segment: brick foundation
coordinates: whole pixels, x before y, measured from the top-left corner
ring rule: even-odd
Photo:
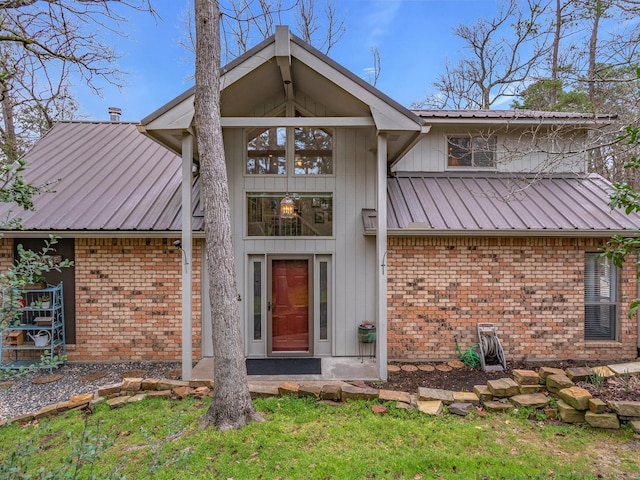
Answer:
[[[638,338],[636,317],[628,318],[628,303],[638,295],[633,259],[629,260],[621,273],[618,342],[596,342],[584,340],[584,307],[583,296],[585,252],[597,252],[605,240],[556,238],[455,238],[398,237],[388,239],[388,358],[402,360],[448,360],[457,356],[454,340],[456,334],[463,351],[478,342],[476,326],[478,322],[494,322],[507,359],[528,360],[563,359],[610,359],[635,358]]]

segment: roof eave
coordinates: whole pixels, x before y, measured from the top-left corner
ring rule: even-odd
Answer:
[[[441,229],[431,229],[387,228],[387,237],[404,236],[423,236],[446,237],[528,237],[559,237],[574,238],[578,237],[583,238],[607,238],[617,235],[625,237],[632,237],[638,235],[639,231],[621,230],[600,230],[536,229],[465,230]],[[376,235],[376,231],[370,231],[365,235]]]

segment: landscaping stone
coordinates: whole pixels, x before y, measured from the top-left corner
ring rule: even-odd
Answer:
[[[78,380],[82,382],[92,382],[99,379],[103,378],[108,375],[108,371],[99,371],[101,372],[97,372],[79,377]]]
[[[34,378],[32,381],[33,384],[41,384],[52,383],[61,380],[64,376],[60,374],[50,374],[52,375],[47,375]]]
[[[574,386],[574,383],[564,374],[553,374],[546,377],[546,388],[551,392],[557,394],[560,390]]]
[[[445,364],[440,364],[435,366],[435,369],[442,372],[448,372],[452,371],[452,367],[449,366]]]
[[[418,387],[418,399],[421,401],[440,401],[447,405],[454,402],[453,391],[423,387]]]
[[[110,408],[115,409],[127,404],[128,402],[129,397],[127,396],[121,396],[117,397],[111,398],[106,401]]]
[[[562,369],[550,367],[544,367],[544,366],[539,369],[538,374],[541,379],[542,379],[541,384],[546,384],[546,378],[551,375],[566,375],[565,371]]]
[[[74,395],[67,403],[67,407],[70,409],[91,403],[94,397],[94,394],[88,393],[89,394]]]
[[[381,389],[378,396],[379,400],[384,401],[391,401],[400,402],[408,404],[412,403],[411,402],[411,398],[409,393],[405,392],[389,390],[385,390]]]
[[[630,374],[640,374],[640,362],[629,362],[627,363],[618,364],[612,365],[608,365],[609,369],[613,371],[616,375],[620,376]]]
[[[141,386],[143,379],[142,377],[127,377],[122,380],[121,391],[137,391],[141,390]]]
[[[186,386],[180,386],[173,389],[172,390],[173,392],[179,399],[183,399],[190,395],[192,395],[193,391],[192,387]]]
[[[519,394],[519,387],[517,383],[513,380],[509,378],[500,378],[502,379],[491,380],[487,381],[487,386],[492,395],[498,397],[511,397]]]
[[[414,365],[410,364],[406,364],[401,367],[402,371],[409,372],[414,372],[418,370],[418,367]]]
[[[370,408],[372,412],[376,414],[383,415],[387,413],[388,412],[388,408],[383,405],[375,404],[370,406]]]
[[[589,409],[589,401],[593,396],[586,390],[576,386],[572,387],[563,389],[558,392],[558,395],[562,400],[575,409],[585,411]]]
[[[448,406],[448,412],[455,415],[464,416],[468,415],[470,411],[474,408],[472,403],[465,403],[455,402]]]
[[[397,409],[408,410],[413,408],[413,406],[411,404],[402,402],[397,402],[395,406]]]
[[[486,384],[484,385],[476,385],[473,387],[473,391],[482,403],[483,402],[489,401],[493,400],[493,396],[490,391]]]
[[[427,372],[433,372],[435,369],[436,368],[432,365],[418,365],[419,370]]]
[[[157,390],[158,388],[158,384],[160,383],[160,379],[154,378],[146,378],[142,380],[141,385],[141,389],[146,391],[147,390]]]
[[[50,416],[58,413],[67,409],[65,402],[61,402],[43,407],[34,414],[34,419],[38,419]]]
[[[584,423],[585,419],[585,412],[583,411],[577,410],[563,401],[558,399],[557,404],[561,420],[566,423]]]
[[[519,390],[520,394],[532,394],[539,393],[543,388],[543,386],[539,385],[519,385]]]
[[[301,397],[319,398],[322,390],[322,385],[317,383],[302,383],[299,387],[298,392],[298,396]]]
[[[147,399],[147,394],[145,393],[138,393],[138,394],[128,397],[128,402],[126,403],[134,403],[145,399],[146,397]]]
[[[541,393],[535,393],[531,394],[523,394],[514,396],[509,399],[514,405],[522,407],[543,408],[548,404],[549,400],[547,396]]]
[[[593,373],[606,379],[609,378],[615,377],[616,375],[609,367],[605,366],[597,366],[592,368]]]
[[[630,426],[635,433],[640,433],[640,420],[633,420],[629,422],[629,424]]]
[[[340,401],[342,393],[342,389],[339,385],[333,384],[325,384],[322,388],[320,396],[323,399],[335,401]]]
[[[299,384],[295,382],[288,381],[281,383],[278,387],[279,394],[282,396],[290,395],[297,396],[299,388]]]
[[[459,360],[455,360],[447,362],[447,365],[453,368],[454,369],[461,369],[465,367],[465,363]]]
[[[183,386],[189,386],[189,382],[185,381],[168,379],[163,379],[158,382],[157,388],[161,390],[172,390],[175,388]]]
[[[189,380],[188,382],[189,386],[193,388],[206,387],[210,389],[213,389],[213,381],[211,380]]]
[[[612,413],[603,413],[599,414],[587,411],[585,415],[585,421],[590,425],[595,428],[612,429],[620,429],[620,423],[618,418],[616,414]]]
[[[608,403],[610,409],[614,412],[621,416],[628,417],[640,417],[640,401],[612,401]]]
[[[535,371],[531,370],[514,369],[512,372],[515,381],[520,385],[540,385],[540,376]]]
[[[589,367],[571,367],[566,369],[566,375],[574,382],[580,382],[585,381],[593,374],[593,370]]]
[[[172,395],[172,391],[170,390],[159,390],[155,391],[146,391],[145,394],[149,397],[171,397]]]
[[[12,422],[23,424],[26,423],[33,421],[35,417],[33,413],[30,413],[26,414],[20,415],[11,419]]]
[[[443,409],[443,402],[438,400],[424,400],[426,401],[419,400],[417,403],[417,407],[419,411],[428,415],[437,416],[442,415]]]
[[[5,382],[0,382],[0,391],[3,390],[9,389],[15,385],[15,383],[10,381],[3,381]]]
[[[363,388],[347,384],[342,387],[341,401],[356,400],[369,400],[378,398],[378,390],[373,388]]]
[[[279,396],[279,391],[277,386],[273,384],[265,383],[261,382],[255,383],[249,382],[249,389],[250,395],[253,399],[260,398],[266,398],[275,397]]]
[[[602,400],[597,398],[590,398],[588,403],[588,407],[589,411],[590,411],[597,414],[601,414],[606,412],[607,407],[606,403]]]
[[[513,408],[513,404],[509,402],[493,401],[488,401],[484,403],[484,407],[487,411],[494,412],[503,412],[509,410]]]
[[[98,388],[98,396],[103,397],[109,397],[116,394],[120,393],[121,385],[121,383],[116,383],[118,384],[114,384],[108,385]]]
[[[469,403],[473,405],[479,405],[480,400],[476,394],[472,392],[453,392],[454,403],[465,403],[463,404]]]
[[[396,365],[388,365],[387,367],[387,371],[390,373],[396,373],[400,371],[401,371],[401,367],[400,367]]]

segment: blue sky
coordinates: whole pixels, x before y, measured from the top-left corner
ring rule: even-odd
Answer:
[[[462,45],[452,34],[452,29],[460,23],[473,23],[480,17],[492,17],[497,11],[499,0],[337,0],[338,10],[346,15],[346,33],[337,45],[330,51],[329,56],[356,74],[367,79],[367,69],[372,67],[371,47],[377,46],[381,59],[381,72],[377,87],[396,101],[407,106],[421,99],[431,91],[431,85],[447,59],[455,61]],[[184,49],[179,44],[183,29],[180,18],[192,0],[155,0],[155,5],[162,19],[157,20],[145,15],[127,11],[127,38],[109,37],[113,47],[121,56],[117,66],[129,73],[125,77],[126,86],[120,90],[107,84],[103,88],[101,98],[93,94],[81,85],[76,85],[74,92],[80,104],[80,114],[89,119],[108,120],[107,107],[117,106],[123,109],[123,120],[138,121],[190,87],[194,83],[188,78],[193,68]]]

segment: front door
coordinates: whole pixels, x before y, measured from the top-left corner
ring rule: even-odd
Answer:
[[[268,303],[268,341],[269,356],[285,356],[294,355],[303,356],[312,354],[312,290],[312,266],[311,257],[301,257],[297,258],[269,258]]]

